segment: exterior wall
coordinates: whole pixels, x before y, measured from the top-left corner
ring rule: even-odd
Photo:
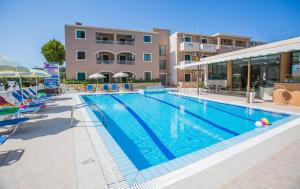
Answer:
[[[228,61],[227,64],[227,87],[228,85],[231,89],[232,87],[232,69],[233,61]]]
[[[159,60],[159,54],[158,50],[160,38],[158,32],[144,32],[124,30],[109,29],[89,27],[77,25],[66,25],[65,28],[66,59],[66,75],[67,79],[76,79],[77,72],[86,72],[86,77],[94,73],[99,72],[106,72],[117,73],[122,71],[125,72],[130,72],[134,73],[136,79],[143,79],[144,75],[144,71],[152,71],[152,79],[159,78],[159,68],[158,64]],[[96,64],[96,54],[102,51],[106,51],[110,52],[114,54],[116,59],[118,53],[125,52],[129,52],[135,55],[135,64],[131,65],[121,64]],[[135,41],[135,45],[131,46],[131,45],[103,44],[96,44],[96,32],[113,33],[116,41],[116,34],[127,34],[134,35]],[[86,60],[76,60],[75,54],[76,50],[86,50]],[[78,29],[86,30],[86,39],[75,39],[75,30]],[[143,53],[152,53],[152,62],[143,62]],[[143,35],[152,35],[152,43],[143,43]]]
[[[275,83],[274,85],[273,98],[273,102],[279,104],[286,104],[296,106],[300,106],[300,83]]]
[[[177,61],[176,65],[179,65],[181,61],[184,61],[185,54],[194,55],[193,57],[192,55],[192,61],[198,61],[203,57],[211,56],[224,53],[238,50],[243,49],[248,47],[250,42],[250,38],[248,37],[241,37],[228,35],[224,35],[218,34],[210,36],[208,35],[195,34],[185,33],[176,33],[172,35],[178,34],[177,35],[177,52],[176,50],[177,56]],[[206,52],[201,49],[197,51],[181,51],[180,48],[180,43],[184,41],[184,39],[180,37],[182,35],[186,35],[191,37],[192,38],[192,42],[195,43],[201,44],[201,39],[203,38],[207,39],[207,44],[212,44],[216,45],[216,51],[214,52]],[[204,81],[205,85],[224,85],[222,86],[232,85],[232,76],[228,74],[232,74],[232,65],[231,67],[227,67],[227,75],[227,80],[208,80],[208,72],[207,65],[206,65],[199,68],[203,70],[204,76]],[[183,82],[184,82],[184,74],[187,73],[192,73],[192,71],[187,69],[178,69],[178,81]],[[222,45],[221,43],[221,39],[229,39],[233,41],[232,46]],[[237,47],[236,45],[236,41],[241,41],[243,46],[244,47]],[[192,81],[196,81],[196,74],[193,74],[192,77],[194,80]]]
[[[173,68],[178,64],[178,57],[177,57],[179,49],[178,44],[178,38],[176,33],[175,33],[170,36],[169,45],[170,50],[169,51],[169,63],[168,70],[170,74],[170,78],[169,76],[170,81],[170,85],[176,86],[177,84],[177,73],[178,69]]]
[[[169,60],[170,42],[170,30],[160,29],[155,28],[154,27],[153,32],[157,32],[159,33],[158,37],[158,41],[159,45],[166,45],[166,56],[159,56],[159,60],[165,60],[167,62],[166,65],[166,69],[159,69],[159,74],[166,74],[167,76],[167,84],[169,84],[170,77],[169,66]],[[159,49],[156,50],[159,51]]]
[[[291,57],[290,53],[281,53],[280,60],[281,61],[280,64],[280,81],[283,82],[286,78],[287,74],[291,73],[290,72],[290,55]]]

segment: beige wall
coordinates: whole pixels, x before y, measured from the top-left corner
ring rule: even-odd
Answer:
[[[137,79],[143,79],[144,75],[144,71],[152,71],[152,78],[159,78],[159,54],[158,50],[160,38],[159,37],[159,32],[144,32],[124,30],[109,29],[89,27],[73,25],[66,25],[65,28],[66,59],[66,75],[67,79],[76,79],[76,72],[86,72],[87,77],[92,74],[98,72],[108,72],[117,73],[121,71],[134,73]],[[135,54],[135,65],[109,64],[96,64],[96,54],[101,51],[108,51],[114,53],[116,58],[117,54],[121,52],[130,52]],[[110,33],[114,33],[116,38],[116,34],[129,34],[135,36],[135,45],[133,46],[128,45],[106,44],[96,44],[96,32]],[[76,60],[76,50],[87,50],[87,60]],[[75,29],[81,29],[86,30],[86,39],[75,39]],[[143,53],[152,53],[152,62],[143,62]],[[152,35],[152,43],[143,43],[143,35]]]
[[[288,52],[286,53],[281,53],[280,60],[281,61],[280,64],[280,81],[283,82],[286,78],[287,74],[289,74],[290,70],[290,53]]]

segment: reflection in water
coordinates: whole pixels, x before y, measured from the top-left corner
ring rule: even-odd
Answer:
[[[172,116],[171,119],[171,127],[170,134],[172,138],[177,139],[177,130],[178,116],[177,112],[179,111],[176,111],[173,118]]]
[[[125,108],[122,104],[116,103],[114,104],[113,105],[113,109],[120,111],[126,110],[125,109]]]
[[[184,105],[180,105],[180,115],[178,115],[184,119],[181,120],[184,120],[185,114],[184,110],[185,112],[185,106]],[[184,121],[180,121],[181,119],[179,121],[180,125],[180,129],[181,133],[184,133],[184,128],[185,124],[184,126]]]
[[[203,103],[203,112],[206,117],[207,109],[207,101],[204,100]]]

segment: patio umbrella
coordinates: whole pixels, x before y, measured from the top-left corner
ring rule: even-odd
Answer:
[[[113,75],[112,77],[117,78],[122,78],[130,76],[129,75],[125,73],[121,72],[118,73]]]
[[[4,77],[19,78],[20,86],[20,90],[22,90],[22,75],[25,75],[30,74],[30,70],[24,66],[20,64],[15,61],[10,60],[3,57],[0,57],[0,77]],[[23,100],[23,93],[22,95],[22,102]]]
[[[97,79],[97,85],[98,83],[98,79],[102,79],[106,77],[102,74],[98,73],[95,73],[89,76],[90,79]]]
[[[35,78],[36,80],[36,85],[37,87],[37,82],[38,78],[41,78],[50,77],[52,76],[48,73],[42,70],[36,69],[30,69],[30,75],[25,76],[23,77],[28,77]]]

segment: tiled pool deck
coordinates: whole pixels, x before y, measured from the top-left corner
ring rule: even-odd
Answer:
[[[170,176],[177,174],[183,170],[191,172],[191,170],[196,170],[193,166],[198,165],[194,162],[200,163],[202,159],[209,159],[209,156],[225,150],[242,142],[266,132],[272,130],[281,126],[300,117],[291,112],[287,112],[292,115],[287,118],[281,120],[274,123],[270,127],[260,128],[225,141],[198,151],[189,154],[164,163],[139,171],[129,159],[104,127],[98,127],[98,132],[106,147],[114,161],[113,161],[111,166],[119,168],[119,171],[116,171],[120,178],[123,177],[122,182],[127,182],[128,186],[135,188],[147,188],[158,187],[158,188],[177,182],[189,174],[182,175],[182,173],[176,177],[171,178]],[[91,108],[85,107],[86,114],[91,119],[93,123],[97,124],[101,124]],[[169,178],[167,182],[163,182],[164,178]],[[118,180],[114,181],[111,182],[116,183],[120,181]],[[282,113],[288,113],[281,111],[275,111]],[[273,111],[272,109],[268,109],[268,111]],[[186,168],[190,166],[190,170]],[[108,178],[112,176],[107,175]],[[264,109],[263,107],[258,109]]]
[[[183,167],[176,164],[168,168],[172,170],[175,166],[182,167],[175,170],[137,185],[130,186],[108,148],[99,134],[99,130],[104,130],[104,126],[97,121],[91,119],[85,108],[81,108],[74,112],[74,125],[70,128],[70,111],[73,105],[80,104],[78,95],[85,95],[76,92],[64,94],[55,98],[54,103],[49,104],[48,108],[36,115],[27,123],[17,131],[15,135],[4,144],[0,146],[0,188],[10,189],[21,188],[37,189],[42,188],[62,188],[67,189],[80,188],[161,188],[165,187],[170,189],[193,188],[281,188],[300,188],[300,140],[300,121],[296,120],[270,130],[250,139],[232,146],[227,149]],[[300,114],[300,107],[281,106],[271,103],[260,102],[250,106],[263,108],[283,112]],[[201,98],[223,101],[247,106],[244,98],[203,94]],[[162,174],[155,170],[150,175]],[[129,167],[128,174],[136,169]],[[141,178],[144,176],[135,175]],[[114,146],[116,150],[119,146]]]

